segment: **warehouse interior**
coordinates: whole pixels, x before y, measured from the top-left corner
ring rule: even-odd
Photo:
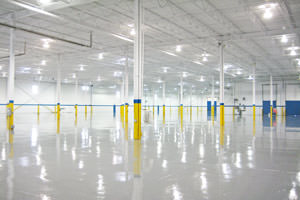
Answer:
[[[54,200],[59,199],[171,199],[175,200],[188,199],[281,199],[298,200],[300,192],[300,0],[91,0],[0,0],[0,120],[0,199]]]

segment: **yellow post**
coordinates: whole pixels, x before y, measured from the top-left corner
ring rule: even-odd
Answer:
[[[37,108],[37,113],[39,116],[40,112],[40,105],[38,103]]]
[[[257,106],[253,105],[253,120],[255,123],[256,111],[256,107]]]
[[[192,106],[190,106],[190,121],[192,121]]]
[[[270,126],[272,126],[273,122],[272,124],[273,114],[273,108],[274,107],[270,106]]]
[[[181,126],[181,130],[183,130],[183,111],[184,113],[183,108],[183,104],[181,104],[180,109],[180,114]]]
[[[12,144],[13,144],[13,137],[14,131],[13,133],[14,127],[14,101],[12,100],[10,100],[8,105],[8,109],[7,113],[8,117],[8,122],[9,138],[9,143]]]
[[[155,112],[155,108],[153,104],[153,118],[154,120]]]
[[[163,124],[165,124],[165,105],[163,105]]]
[[[78,106],[79,105],[75,104],[75,125],[77,125],[78,111]]]
[[[60,120],[60,103],[57,103],[57,120]]]
[[[224,126],[225,122],[224,117],[224,103],[221,103],[220,106],[220,125],[223,126]]]
[[[87,119],[87,105],[85,105],[85,119]]]
[[[255,136],[256,132],[255,124],[255,120],[253,120],[253,136]]]
[[[199,116],[199,106],[197,106],[197,119]]]
[[[214,106],[212,104],[211,109],[211,116],[214,117]]]
[[[141,130],[141,99],[135,99],[134,102],[134,139],[136,140],[140,140],[141,138],[142,133]],[[154,110],[154,105],[153,108]],[[154,116],[154,113],[153,114]]]
[[[285,115],[283,113],[283,107],[281,107],[281,116]]]
[[[125,124],[128,124],[128,110],[129,104],[127,103],[125,103]]]

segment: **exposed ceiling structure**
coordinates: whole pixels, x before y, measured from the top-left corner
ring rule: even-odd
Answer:
[[[166,81],[167,91],[173,91],[178,85],[180,76],[184,75],[184,81],[187,87],[193,87],[202,91],[209,86],[214,75],[214,80],[218,81],[219,55],[218,42],[223,41],[225,45],[225,87],[236,81],[249,81],[253,74],[253,67],[256,66],[257,79],[265,80],[271,73],[276,79],[291,80],[297,80],[300,68],[300,50],[299,46],[300,26],[300,0],[277,0],[271,1],[255,0],[144,0],[144,26],[145,42],[144,77],[145,91],[160,87],[162,81]],[[132,76],[134,27],[133,22],[133,0],[3,0],[0,4],[0,63],[2,76],[7,76],[8,64],[10,28],[16,28],[16,40],[15,44],[16,62],[16,78],[29,79],[44,81],[55,81],[57,70],[61,69],[63,82],[73,83],[77,78],[81,84],[92,84],[108,88],[115,88],[121,81],[127,55],[129,60],[130,70],[130,80]]]

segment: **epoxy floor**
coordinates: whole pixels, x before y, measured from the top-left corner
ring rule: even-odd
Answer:
[[[129,127],[129,133],[125,132],[119,120],[112,117],[112,112],[105,113],[95,112],[92,119],[85,120],[82,116],[78,118],[78,123],[75,127],[73,114],[63,113],[60,125],[60,133],[56,133],[56,125],[55,114],[41,114],[38,123],[36,114],[16,114],[16,126],[14,144],[10,146],[7,142],[7,133],[5,127],[5,115],[1,116],[0,157],[0,199],[30,200],[69,199],[91,200],[98,199],[145,199],[149,200],[160,199],[216,199],[229,200],[290,199],[294,200],[299,198],[300,174],[300,119],[296,117],[289,117],[285,119],[280,116],[274,118],[270,128],[270,118],[257,116],[254,128],[252,116],[234,117],[226,114],[226,123],[223,135],[218,122],[209,120],[204,113],[194,117],[193,121],[186,120],[182,131],[177,120],[167,120],[166,125],[162,125],[162,119],[154,120],[154,124],[145,124],[141,142],[134,141],[131,124]]]

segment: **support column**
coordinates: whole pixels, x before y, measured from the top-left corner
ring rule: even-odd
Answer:
[[[123,75],[122,81],[120,93],[120,119],[123,126],[124,124],[124,89],[125,85],[124,87],[125,83],[124,77]]]
[[[127,54],[126,59],[125,71],[124,80],[124,97],[125,113],[124,111],[125,117],[125,126],[129,125],[128,124],[128,109],[129,105],[128,100],[128,56]]]
[[[92,107],[93,103],[93,85],[91,82],[90,89],[90,116],[92,119],[93,109],[93,105]]]
[[[135,0],[134,2],[135,8],[135,12],[134,16],[136,33],[134,40],[134,94],[134,139],[136,140],[140,140],[142,135],[141,124],[141,110],[142,94],[143,86],[142,82],[143,60],[143,32],[142,27],[143,21],[142,23],[143,18],[142,3],[143,0]]]
[[[193,93],[193,89],[191,86],[190,100],[190,121],[192,121],[192,97]]]
[[[272,123],[273,111],[273,79],[271,74],[270,76],[270,117],[271,125],[272,127]]]
[[[223,126],[224,126],[225,123],[224,118],[224,46],[223,42],[219,42],[220,59],[220,91],[220,125]]]
[[[253,77],[252,84],[252,96],[253,100],[252,98],[253,104],[253,120],[255,123],[256,108],[255,102],[256,98],[256,62],[255,65],[253,67],[253,75],[252,79]]]
[[[61,66],[60,67],[61,63],[61,58],[59,54],[58,58],[58,62],[57,77],[56,94],[57,100],[56,98],[57,106],[57,133],[61,132],[60,131],[60,109],[61,93],[61,68],[60,70]]]
[[[162,94],[163,98],[163,124],[165,124],[165,82],[163,82]]]
[[[75,106],[75,125],[77,125],[78,111],[78,103],[77,105],[78,99],[78,79],[76,79],[75,84],[75,103],[76,101]]]
[[[181,126],[181,130],[183,130],[183,78],[181,75],[180,84],[180,116]]]
[[[15,30],[11,28],[10,31],[10,36],[9,61],[9,68],[8,87],[8,100],[7,113],[9,136],[9,143],[11,144],[13,143],[14,125],[14,95],[15,67],[15,59],[14,44],[15,34]]]
[[[215,92],[214,87],[214,77],[212,77],[212,87],[211,102],[211,115],[213,119],[215,115],[214,113],[215,113],[214,101],[215,97],[214,96]]]

